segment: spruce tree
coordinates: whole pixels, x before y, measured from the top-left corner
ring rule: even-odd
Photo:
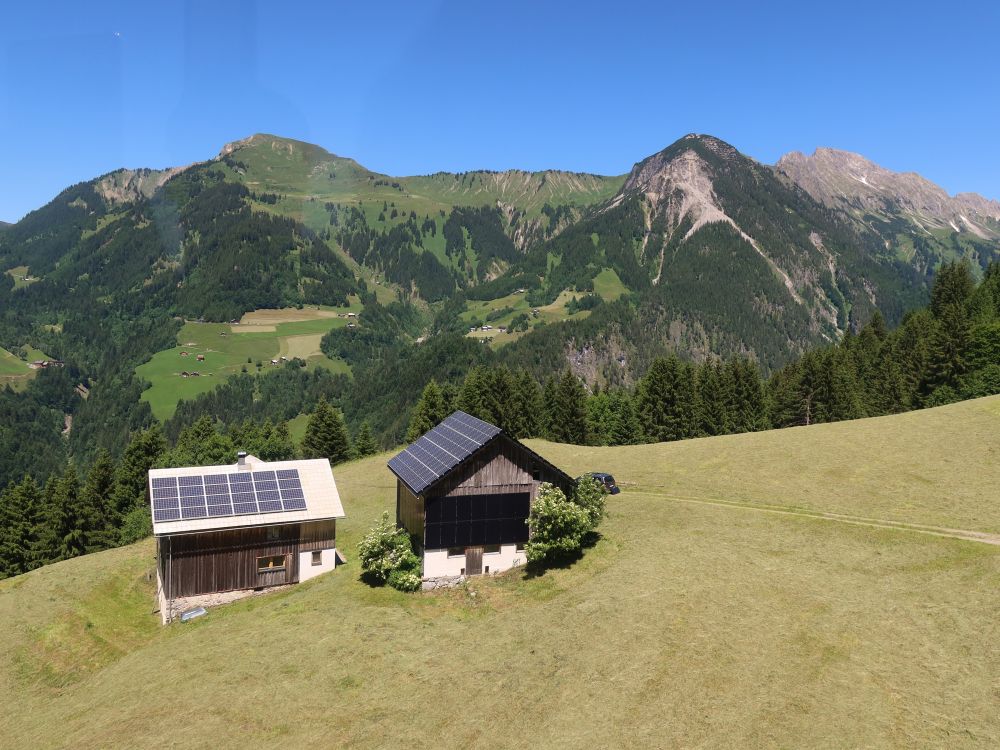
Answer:
[[[558,388],[554,378],[550,377],[546,380],[543,392],[542,433],[546,440],[555,440],[554,433],[554,422],[558,408],[557,402],[558,398]]]
[[[521,438],[540,437],[544,434],[544,400],[542,391],[537,382],[528,371],[522,368],[515,375],[516,408],[520,414],[520,433],[515,436]]]
[[[727,434],[731,428],[729,410],[729,402],[724,384],[725,378],[721,363],[706,362],[697,369],[698,407],[698,431],[700,435],[711,436]]]
[[[487,386],[487,376],[485,368],[477,365],[469,370],[464,379],[457,397],[456,408],[480,419],[488,420],[489,416],[484,401],[484,392]]]
[[[656,358],[641,380],[637,389],[636,406],[645,439],[650,442],[659,442],[683,439],[692,436],[696,428],[694,376],[692,367],[681,362],[674,354],[667,358]]]
[[[37,534],[42,502],[41,489],[31,476],[26,476],[18,485],[12,483],[0,493],[0,578],[6,578],[26,572],[34,567],[34,552],[37,547]]]
[[[339,411],[330,405],[325,398],[321,398],[309,420],[302,444],[302,452],[305,458],[328,458],[333,465],[348,460],[351,456],[350,439],[342,416]]]
[[[551,415],[550,438],[558,442],[580,445],[587,445],[588,438],[586,400],[587,396],[585,388],[571,370],[567,369],[556,386],[554,408]]]
[[[111,511],[113,515],[113,526],[119,526],[126,515],[138,508],[145,510],[149,508],[149,502],[147,484],[149,469],[157,464],[165,452],[166,441],[158,424],[134,436],[125,450],[115,469],[114,488],[111,495]]]
[[[87,479],[80,493],[79,504],[77,512],[81,525],[86,531],[85,543],[88,553],[114,546],[117,540],[117,520],[114,515],[111,496],[114,489],[114,467],[109,453],[102,448],[98,453],[87,475]]]
[[[363,421],[359,428],[354,440],[355,453],[358,458],[362,458],[379,453],[379,447],[372,432],[370,425],[367,421]]]
[[[431,379],[425,387],[413,411],[405,438],[407,442],[412,442],[441,422],[447,415],[442,392],[435,380]]]

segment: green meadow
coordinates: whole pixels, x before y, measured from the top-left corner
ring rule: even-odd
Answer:
[[[355,544],[379,514],[395,508],[395,487],[383,455],[338,466],[335,473],[348,518],[338,523],[338,545],[349,561],[336,571],[295,587],[221,607],[195,622],[162,628],[153,610],[152,542],[77,558],[0,582],[0,696],[11,709],[0,714],[0,746],[39,748],[293,747],[646,748],[993,748],[1000,746],[997,677],[1000,672],[1000,546],[960,536],[1000,530],[1000,396],[895,417],[649,446],[593,448],[532,441],[530,446],[570,472],[611,470],[625,490],[611,498],[599,541],[576,563],[535,575],[521,571],[476,579],[456,590],[409,595],[367,586],[359,580]]]
[[[136,369],[138,375],[153,385],[142,394],[158,419],[165,420],[172,415],[179,401],[193,398],[223,383],[227,377],[245,370],[252,373],[275,367],[270,360],[277,359],[282,366],[281,357],[303,359],[309,367],[324,367],[336,372],[351,372],[347,363],[326,357],[320,350],[320,342],[324,334],[336,327],[342,327],[357,320],[339,317],[340,313],[361,312],[360,302],[341,308],[309,306],[303,310],[256,311],[245,315],[239,324],[186,322],[178,334],[176,346],[158,353]],[[199,372],[198,376],[182,376],[183,372]],[[205,357],[203,361],[198,361],[199,354]]]

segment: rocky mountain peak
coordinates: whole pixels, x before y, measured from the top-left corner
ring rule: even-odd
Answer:
[[[968,232],[982,239],[1000,238],[1000,204],[975,194],[960,194],[952,197],[941,187],[914,172],[897,173],[885,168],[856,153],[829,148],[817,148],[811,156],[796,152],[787,153],[777,162],[775,169],[796,183],[816,200],[830,207],[861,215],[868,214],[890,219],[901,214],[922,230],[947,229],[959,233]]]

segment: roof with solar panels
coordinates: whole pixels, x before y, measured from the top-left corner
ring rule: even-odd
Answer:
[[[456,411],[388,461],[388,468],[416,495],[421,495],[440,480],[460,466],[503,433],[500,428],[461,411]],[[536,459],[567,479],[568,475],[518,441],[513,441]]]
[[[154,532],[156,536],[257,526],[264,526],[341,518],[345,516],[329,460],[320,459],[265,462],[253,456],[241,456],[238,463],[229,465],[153,469],[148,472]]]

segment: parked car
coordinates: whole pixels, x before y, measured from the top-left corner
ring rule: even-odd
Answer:
[[[620,490],[616,483],[614,478],[611,474],[602,472],[590,472],[578,478],[577,481],[586,476],[592,477],[602,486],[606,493],[614,495],[615,494],[619,494]]]

